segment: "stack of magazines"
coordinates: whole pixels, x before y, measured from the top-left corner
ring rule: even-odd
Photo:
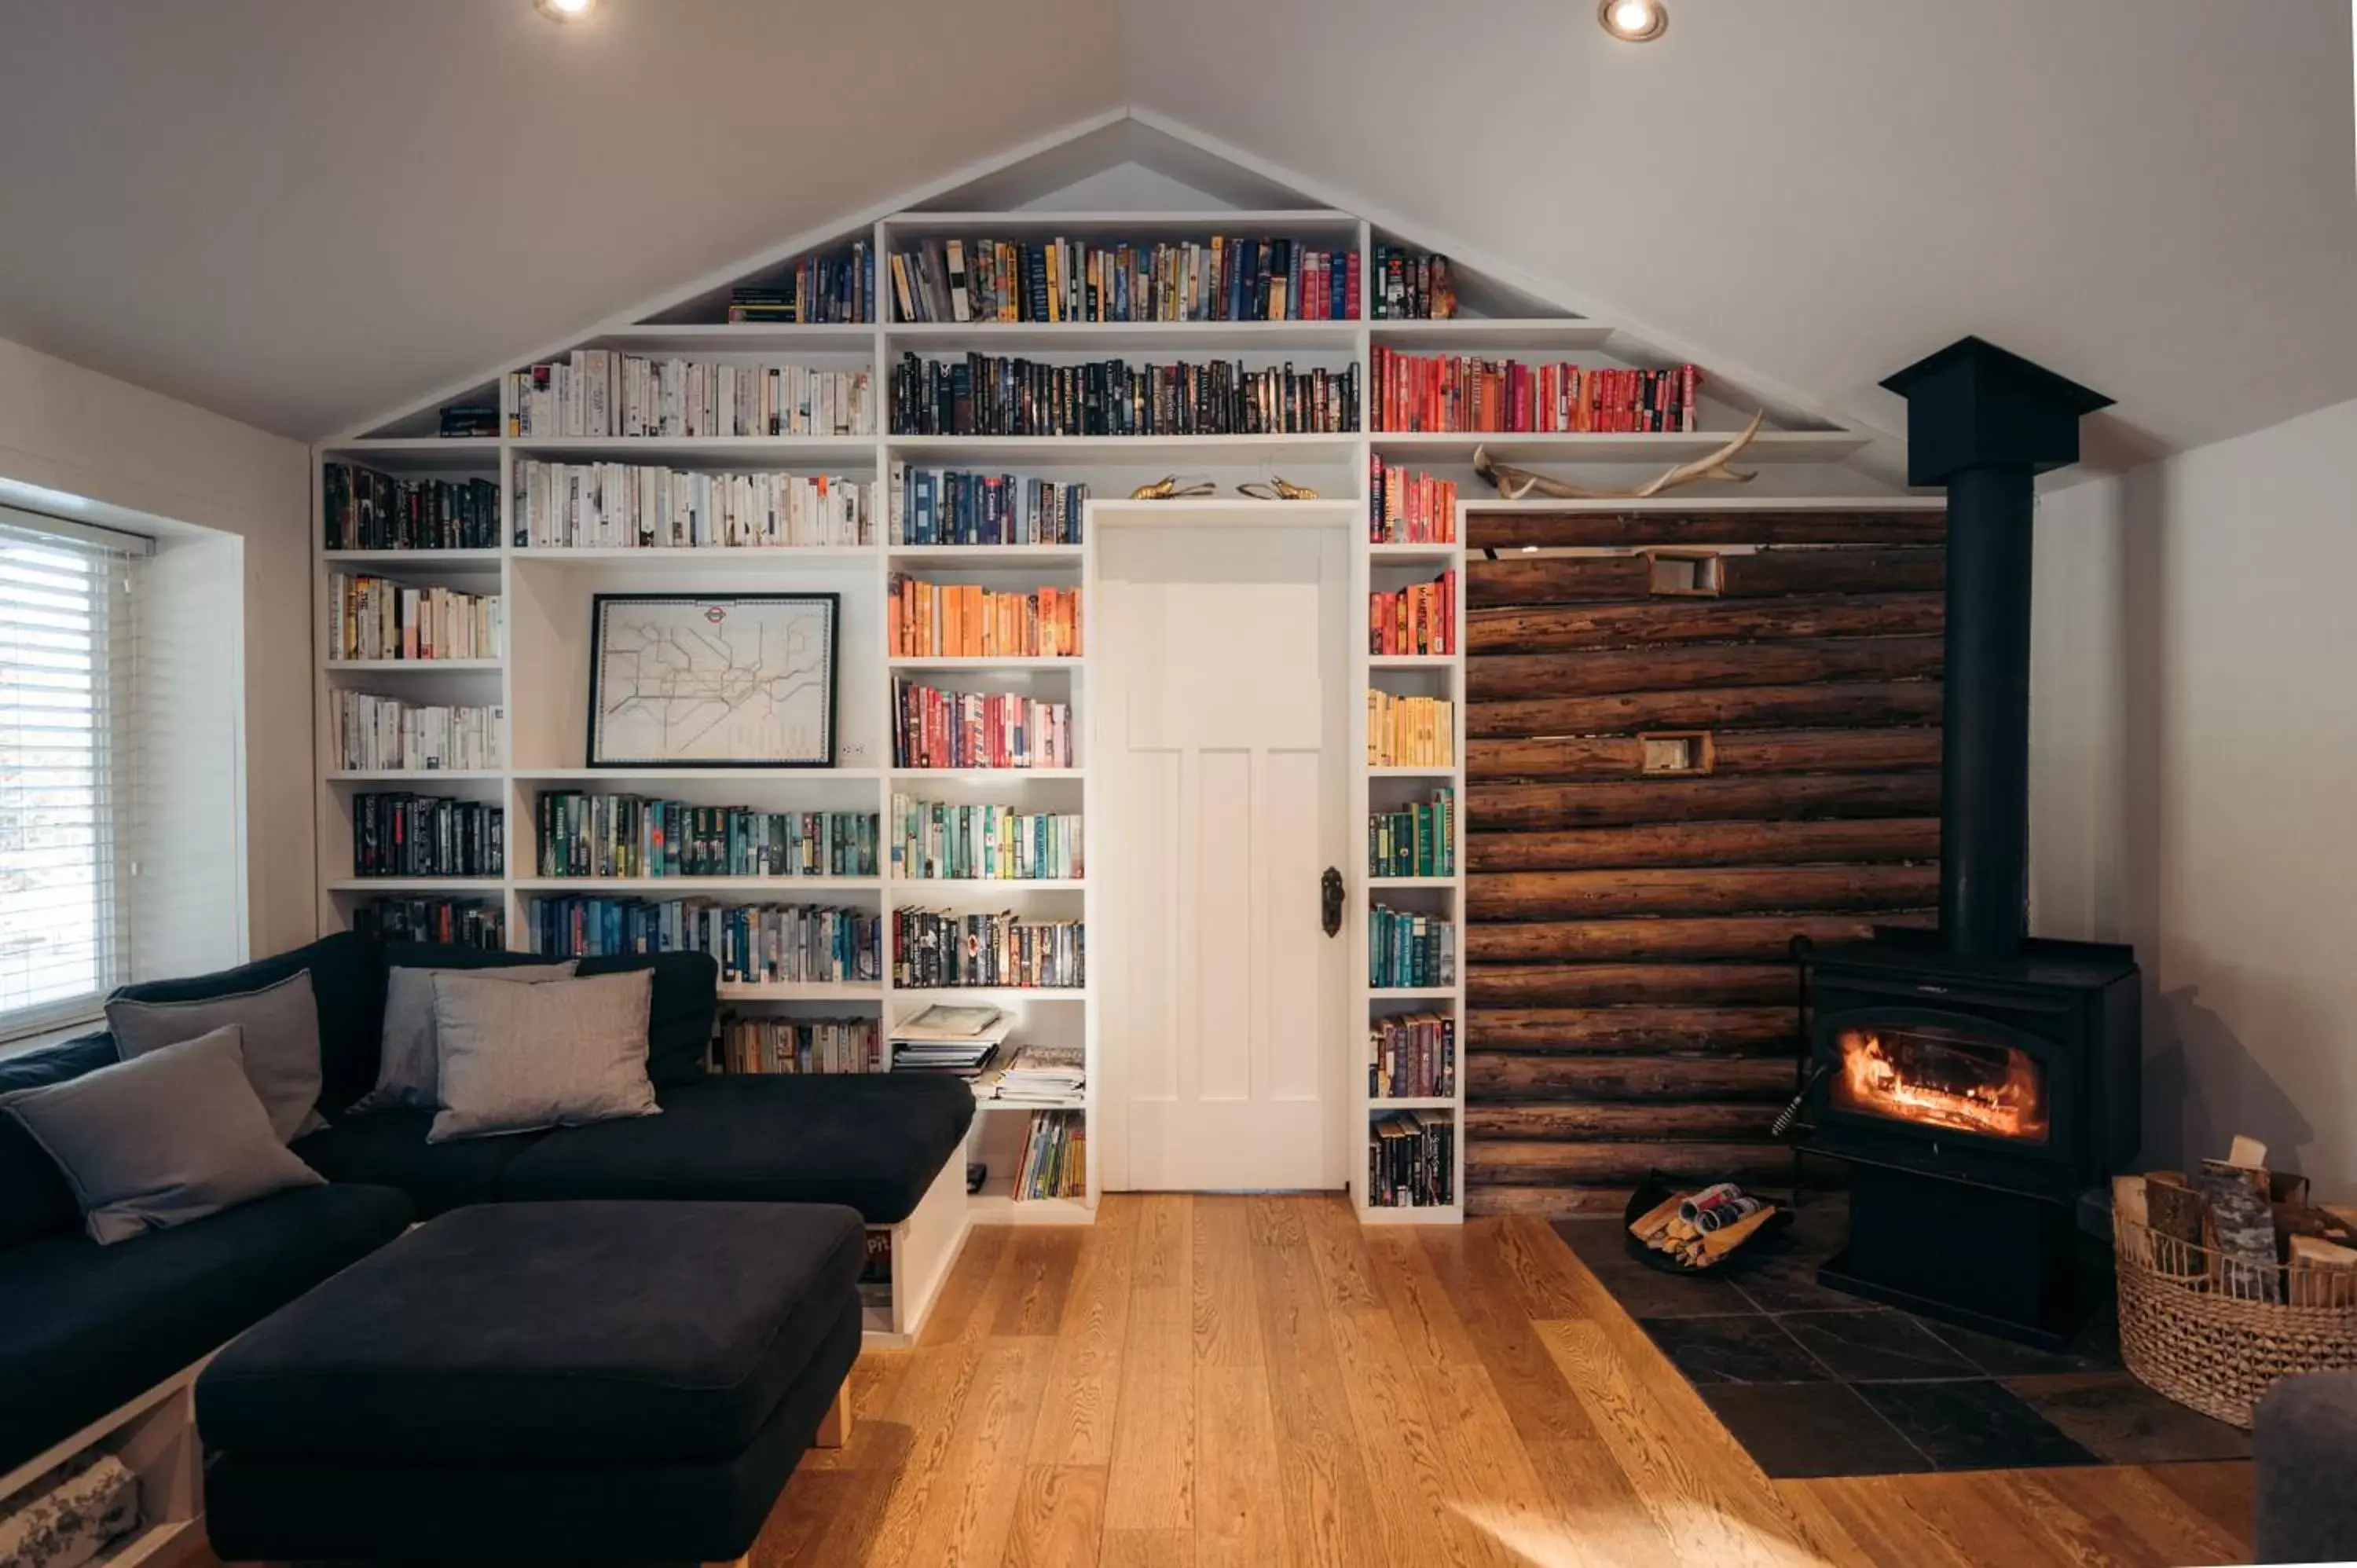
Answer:
[[[1019,1107],[1071,1108],[1081,1101],[1086,1082],[1083,1047],[1024,1045],[1016,1049],[1006,1069],[992,1082],[977,1085],[977,1098],[986,1098],[997,1103]]]
[[[891,1032],[891,1067],[894,1071],[944,1072],[970,1079],[978,1079],[996,1058],[999,1047],[1012,1028],[1012,1020],[996,1007],[937,1004],[894,1026]]]

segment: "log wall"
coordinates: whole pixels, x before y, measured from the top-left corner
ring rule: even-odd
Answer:
[[[1717,510],[1706,504],[1673,512],[1469,513],[1466,1145],[1469,1212],[1615,1212],[1647,1170],[1782,1184],[1792,1162],[1767,1130],[1795,1082],[1797,978],[1789,941],[1856,940],[1877,923],[1930,923],[1936,908],[1944,519],[1937,510]],[[1649,549],[1706,563],[1658,573]]]

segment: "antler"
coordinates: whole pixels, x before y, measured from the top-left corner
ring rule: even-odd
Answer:
[[[1742,484],[1750,482],[1757,474],[1733,470],[1727,465],[1751,443],[1764,424],[1764,413],[1755,414],[1748,426],[1717,450],[1672,467],[1641,486],[1625,489],[1599,489],[1578,486],[1521,468],[1491,462],[1483,447],[1477,447],[1473,464],[1478,476],[1494,486],[1503,499],[1520,501],[1534,492],[1555,499],[1582,500],[1648,498],[1684,485],[1706,480]]]

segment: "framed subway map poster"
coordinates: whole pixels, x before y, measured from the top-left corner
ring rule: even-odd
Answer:
[[[834,763],[839,596],[830,593],[726,595],[598,594],[592,601],[588,767],[827,768]]]

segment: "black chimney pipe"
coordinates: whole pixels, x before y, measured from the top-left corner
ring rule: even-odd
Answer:
[[[1881,382],[1909,402],[1909,482],[1915,486],[1946,485],[1949,497],[1944,656],[1941,928],[1948,950],[1966,957],[2002,957],[2017,952],[2024,930],[2028,891],[2029,728],[2034,476],[2078,461],[2078,420],[2113,401],[1985,341],[1969,336]]]

